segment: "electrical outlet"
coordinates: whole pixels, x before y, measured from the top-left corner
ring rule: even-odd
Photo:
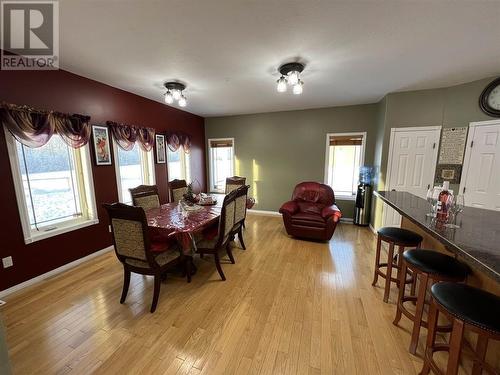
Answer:
[[[9,257],[2,258],[3,268],[7,268],[13,266],[13,261],[11,256],[7,256]]]
[[[111,225],[108,225],[108,229],[110,233],[112,232],[112,228]]]

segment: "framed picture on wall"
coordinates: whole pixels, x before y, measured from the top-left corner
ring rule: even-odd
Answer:
[[[155,138],[156,148],[156,162],[160,164],[162,163],[166,163],[166,153],[165,140],[165,136],[160,134],[156,134]]]
[[[95,159],[96,165],[110,165],[112,164],[110,144],[109,130],[107,126],[92,125],[93,145],[95,153]]]

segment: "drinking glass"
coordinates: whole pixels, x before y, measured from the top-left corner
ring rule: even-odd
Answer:
[[[434,198],[434,190],[433,188],[429,188],[426,195],[427,202],[430,204],[430,212],[425,215],[428,217],[435,217],[435,207],[436,201]]]
[[[453,196],[448,197],[450,200],[450,197],[451,197],[451,201],[449,206],[448,207],[449,213],[451,214],[451,218],[450,223],[445,224],[446,227],[451,228],[460,228],[460,226],[456,224],[458,214],[462,212],[464,208],[464,196],[462,195],[456,195],[458,196]],[[448,202],[447,200],[447,204],[448,206]]]

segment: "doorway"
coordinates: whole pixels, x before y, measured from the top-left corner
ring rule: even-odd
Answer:
[[[438,153],[438,148],[441,130],[441,126],[429,126],[425,127],[399,128],[392,128],[391,130],[388,161],[386,190],[406,191],[425,199],[428,188],[433,186]],[[393,209],[386,204],[383,207],[384,226],[394,226],[399,227],[401,222],[401,216]]]
[[[493,121],[472,122],[469,127],[468,138],[463,167],[463,173],[461,179],[460,190],[464,195],[465,205],[479,208],[495,210],[500,210],[500,120],[491,120]]]

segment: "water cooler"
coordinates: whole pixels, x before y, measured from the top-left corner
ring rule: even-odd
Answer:
[[[370,221],[371,202],[372,196],[372,181],[373,167],[364,166],[360,168],[359,183],[357,190],[356,198],[355,203],[354,224],[361,226],[368,226]]]

